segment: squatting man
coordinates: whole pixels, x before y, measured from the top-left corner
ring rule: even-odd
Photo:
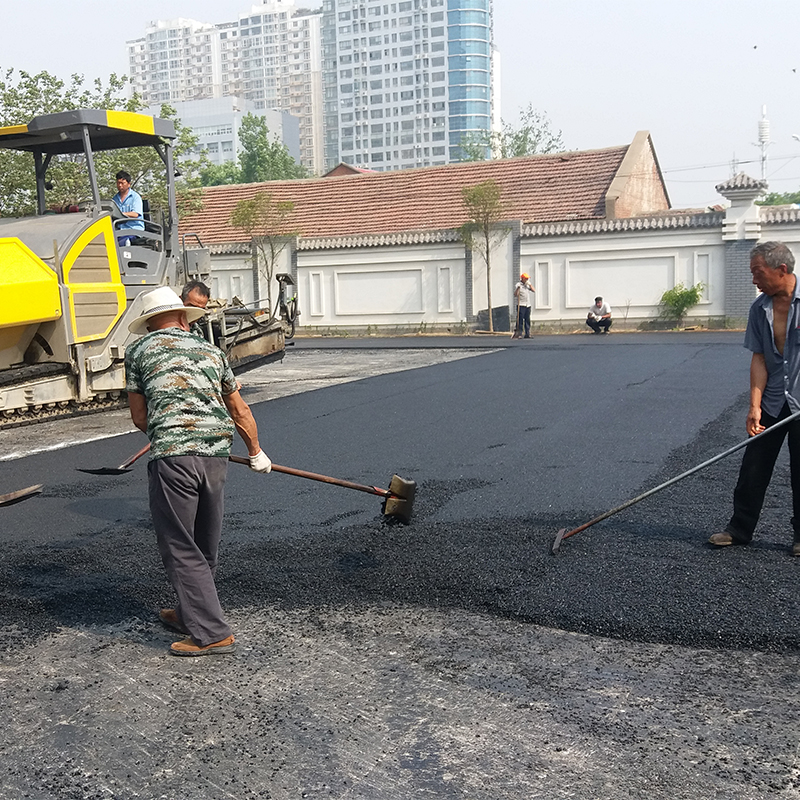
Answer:
[[[612,324],[612,316],[610,306],[605,302],[601,296],[595,298],[595,304],[589,308],[586,324],[593,329],[595,334],[607,333]]]
[[[753,282],[761,292],[750,308],[744,344],[752,353],[750,371],[750,404],[746,422],[747,433],[753,437],[800,410],[800,288],[794,271],[795,259],[788,247],[780,242],[770,241],[757,245],[751,252],[750,270]],[[717,547],[749,544],[753,537],[776,460],[784,440],[788,436],[793,507],[793,537],[792,556],[800,556],[800,420],[795,420],[766,436],[760,437],[746,446],[733,499],[733,515],[724,530],[711,536],[708,543]]]
[[[204,315],[204,309],[184,306],[180,297],[169,287],[161,287],[142,296],[142,314],[128,326],[133,334],[146,334],[127,349],[125,362],[130,413],[134,424],[148,435],[151,445],[148,473],[150,508],[162,561],[178,600],[176,607],[161,609],[159,616],[163,624],[187,636],[170,647],[171,655],[195,656],[231,653],[235,648],[235,639],[221,608],[214,581],[222,529],[224,488],[235,428],[247,446],[251,470],[268,473],[272,463],[260,447],[256,422],[247,403],[240,396],[236,380],[223,351],[190,331],[190,324]]]

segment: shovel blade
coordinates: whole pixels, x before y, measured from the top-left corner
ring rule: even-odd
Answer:
[[[132,471],[131,469],[117,468],[105,468],[91,469],[79,468],[76,470],[85,473],[95,475],[118,475],[125,474]]]
[[[385,498],[382,509],[384,516],[395,518],[406,524],[410,523],[416,491],[416,482],[394,475],[390,483],[389,490],[394,496]]]
[[[552,545],[551,552],[553,555],[557,555],[559,551],[561,543],[563,539],[566,532],[566,528],[561,528],[558,532]]]

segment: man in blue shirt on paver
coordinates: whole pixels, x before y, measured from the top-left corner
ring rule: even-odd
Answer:
[[[114,203],[118,206],[122,214],[131,220],[118,225],[117,230],[130,229],[144,230],[143,203],[141,196],[131,188],[131,175],[124,171],[119,171],[116,175],[116,183],[118,192],[113,198]],[[129,234],[124,236],[118,236],[119,243],[124,246],[130,244],[132,238]]]
[[[780,242],[769,241],[758,245],[751,252],[752,281],[761,293],[751,305],[744,344],[752,353],[750,372],[750,406],[745,427],[750,436],[755,436],[800,409],[800,293],[794,269],[795,259],[788,247]],[[746,447],[734,496],[734,513],[725,530],[710,537],[709,543],[718,547],[749,544],[758,521],[775,463],[783,442],[788,434],[793,505],[792,525],[794,532],[792,556],[800,556],[800,421],[796,420],[774,432],[751,443]]]

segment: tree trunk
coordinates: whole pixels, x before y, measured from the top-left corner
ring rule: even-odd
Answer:
[[[490,334],[494,332],[492,307],[491,284],[490,252],[491,248],[490,233],[487,227],[485,230],[485,257],[487,277],[487,295],[489,330]]]

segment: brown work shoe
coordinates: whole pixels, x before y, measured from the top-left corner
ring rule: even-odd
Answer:
[[[793,544],[791,552],[792,556],[799,557],[800,557],[800,541],[797,541]]]
[[[183,640],[173,643],[169,651],[171,655],[182,656],[198,656],[224,654],[232,653],[236,648],[235,637],[232,635],[222,640],[202,647],[197,645],[190,637]]]
[[[182,623],[175,609],[165,608],[160,610],[159,615],[160,621],[167,627],[180,633],[187,635],[189,632]]]
[[[746,543],[735,539],[727,530],[714,534],[709,538],[708,543],[716,547],[723,547],[733,545],[742,545]]]

